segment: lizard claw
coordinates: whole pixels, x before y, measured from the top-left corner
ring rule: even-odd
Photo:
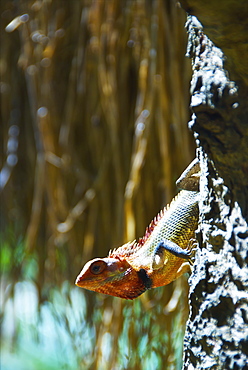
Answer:
[[[189,251],[190,255],[190,256],[189,262],[192,266],[195,260],[195,254],[199,244],[197,240],[193,238],[192,237],[189,241],[188,247],[187,247],[186,251]]]

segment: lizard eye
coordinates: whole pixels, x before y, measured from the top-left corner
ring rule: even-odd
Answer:
[[[105,269],[106,265],[107,264],[103,261],[98,261],[94,262],[90,267],[90,270],[94,275],[98,275],[99,274]]]

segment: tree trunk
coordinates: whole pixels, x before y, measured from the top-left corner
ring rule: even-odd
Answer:
[[[193,131],[197,143],[202,172],[200,185],[201,199],[199,206],[200,212],[200,220],[198,232],[199,247],[196,257],[193,273],[190,279],[190,299],[191,311],[186,330],[185,339],[184,369],[248,369],[248,230],[247,226],[248,206],[248,130],[247,119],[248,115],[247,102],[248,64],[247,32],[248,8],[244,1],[234,2],[192,1],[181,1],[185,9],[193,15],[198,16],[203,23],[205,30],[195,16],[189,16],[187,26],[189,34],[188,53],[192,58],[193,75],[191,85],[191,105],[193,113],[189,126]],[[212,38],[218,47],[206,36],[205,32]],[[228,74],[236,81],[230,81]],[[224,62],[228,69],[228,73],[224,68]]]

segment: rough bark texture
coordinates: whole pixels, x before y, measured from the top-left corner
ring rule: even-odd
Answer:
[[[246,52],[247,32],[243,32],[245,25],[238,22],[244,18],[247,23],[247,6],[238,12],[231,9],[226,12],[227,2],[219,1],[211,8],[213,2],[187,1],[186,7],[192,14],[197,15],[204,25],[204,30],[197,18],[189,16],[187,24],[189,35],[188,54],[192,57],[193,71],[191,90],[192,98],[191,103],[193,114],[189,124],[194,133],[199,149],[199,155],[202,168],[200,214],[200,226],[198,233],[200,248],[196,255],[196,263],[190,281],[190,298],[191,312],[185,335],[185,348],[184,369],[248,369],[248,230],[247,226],[248,204],[248,130],[247,119],[248,115],[247,102],[247,56]],[[205,21],[207,29],[215,41],[226,53],[225,57],[220,49],[205,35]],[[234,26],[236,42],[230,43],[231,31]],[[227,73],[223,65],[225,59],[229,69]],[[233,82],[229,80],[228,74],[237,79]],[[236,64],[237,56],[242,59]],[[230,29],[226,26],[230,23]]]
[[[232,80],[239,81],[241,86],[244,82],[248,86],[248,31],[248,4],[247,0],[218,0],[220,1],[212,0],[205,1],[203,0],[181,0],[182,5],[187,12],[197,17],[204,27],[204,32],[224,53],[226,57],[226,67]]]

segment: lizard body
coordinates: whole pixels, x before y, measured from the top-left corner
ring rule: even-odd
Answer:
[[[96,258],[86,263],[76,280],[75,284],[86,289],[127,299],[133,299],[137,297],[148,289],[162,286],[168,284],[189,270],[189,262],[191,255],[190,243],[194,237],[198,222],[198,201],[199,195],[198,191],[181,190],[177,196],[159,213],[146,230],[144,237],[137,242],[135,241],[127,243],[120,247],[109,252],[108,257],[102,258]]]

